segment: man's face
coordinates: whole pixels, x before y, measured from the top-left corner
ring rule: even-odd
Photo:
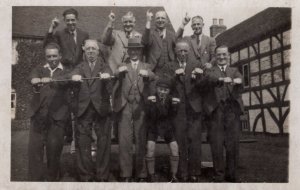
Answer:
[[[92,62],[96,61],[99,54],[99,47],[96,41],[86,41],[86,42],[83,48],[87,59],[88,59],[88,61]]]
[[[77,19],[75,15],[73,14],[67,14],[66,16],[65,14],[64,20],[69,31],[74,31],[76,29]]]
[[[135,25],[135,19],[131,16],[123,16],[123,19],[122,17],[124,31],[129,33],[132,32],[133,29]]]
[[[203,21],[201,20],[203,19],[198,18],[194,18],[192,21],[191,25],[192,29],[193,30],[195,35],[200,35],[202,33],[202,29],[204,25]]]
[[[186,43],[184,42],[180,42],[176,44],[176,49],[175,47],[177,58],[178,58],[180,62],[186,62],[187,60],[188,55],[189,51],[189,45]]]
[[[135,61],[140,59],[140,57],[142,53],[142,48],[128,48],[128,54],[131,60]]]
[[[165,28],[166,26],[167,20],[167,16],[166,12],[162,11],[160,11],[156,13],[155,18],[155,24],[157,28],[161,30]]]
[[[156,88],[157,96],[161,99],[166,99],[166,98],[170,92],[170,89],[166,87],[158,86]]]
[[[229,57],[230,59],[228,49],[227,47],[220,47],[222,48],[217,48],[216,52],[216,56],[217,64],[220,65],[227,65],[229,62]]]
[[[61,59],[61,56],[58,49],[46,49],[45,52],[45,56],[47,63],[51,66],[49,67],[53,68],[57,67]]]

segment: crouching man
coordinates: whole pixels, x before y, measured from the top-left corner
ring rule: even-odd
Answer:
[[[38,66],[33,70],[30,76],[30,80],[35,90],[30,107],[29,115],[31,120],[28,149],[29,165],[29,180],[34,181],[59,181],[61,176],[60,169],[60,159],[64,142],[64,137],[65,125],[69,118],[69,111],[66,96],[68,92],[67,87],[65,82],[54,82],[54,80],[63,79],[69,71],[60,62],[61,58],[60,47],[54,43],[49,43],[45,48],[45,55],[46,63]],[[43,165],[44,147],[46,147],[47,163],[46,173],[43,169]]]
[[[135,176],[140,183],[146,180],[147,174],[145,162],[146,138],[146,131],[144,119],[145,119],[145,101],[146,101],[150,91],[150,84],[153,79],[154,81],[154,74],[148,69],[148,65],[141,61],[142,50],[141,39],[139,38],[130,38],[128,41],[128,52],[129,58],[126,62],[119,66],[116,72],[116,76],[118,77],[114,90],[113,99],[113,107],[115,112],[118,113],[119,158],[120,166],[120,173],[121,181],[128,182],[132,181],[133,168],[135,169]],[[133,139],[135,140],[135,162],[133,167]]]
[[[156,91],[154,96],[148,96],[147,117],[147,124],[148,128],[147,133],[147,148],[146,161],[148,173],[149,174],[148,179],[149,182],[156,182],[157,180],[155,176],[155,147],[158,136],[162,137],[169,145],[170,150],[171,154],[170,159],[171,173],[170,182],[179,182],[176,176],[177,174],[179,158],[178,147],[177,143],[175,139],[175,129],[172,121],[175,115],[176,117],[177,106],[180,101],[178,98],[174,97],[170,94],[172,83],[171,85],[171,80],[166,77],[162,77],[157,81],[156,86]]]
[[[109,119],[109,116],[111,112],[110,101],[110,96],[112,87],[111,74],[112,73],[108,64],[102,61],[101,57],[99,57],[99,45],[97,41],[89,39],[85,41],[83,48],[85,61],[76,66],[72,73],[72,80],[79,83],[77,114],[78,122],[76,132],[76,143],[77,169],[80,181],[108,181],[109,172],[110,148],[111,143]],[[97,137],[97,153],[95,167],[92,160],[91,151],[91,144],[93,140],[92,135],[92,129],[93,127]]]

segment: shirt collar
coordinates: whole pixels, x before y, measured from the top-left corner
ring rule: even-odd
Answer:
[[[44,68],[49,68],[47,69],[54,70],[59,69],[63,70],[63,67],[60,61],[58,65],[56,68],[52,69],[51,68],[48,62],[46,65],[45,63]]]
[[[165,27],[162,31],[158,29],[157,30],[160,36],[162,33],[164,39],[166,36],[166,29]]]
[[[138,64],[139,62],[139,60],[135,61],[131,60],[130,61],[132,65],[134,64]]]
[[[217,63],[217,65],[220,69],[222,72],[222,66],[224,69],[224,71],[226,71],[227,65],[218,65]]]
[[[177,60],[179,64],[180,67],[183,63],[184,68],[186,66],[186,62],[181,62],[177,57]]]

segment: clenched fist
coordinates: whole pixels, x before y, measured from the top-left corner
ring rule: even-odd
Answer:
[[[108,17],[111,22],[114,22],[115,20],[115,14],[111,11]]]
[[[148,77],[149,75],[148,71],[146,70],[140,70],[139,73],[140,76],[144,77]]]
[[[31,83],[34,85],[40,83],[41,83],[41,79],[39,78],[32,78]]]
[[[125,72],[127,72],[128,71],[127,66],[122,66],[118,68],[118,70],[120,73]]]
[[[180,103],[180,99],[178,98],[172,98],[172,104],[176,104]]]
[[[228,77],[225,77],[224,79],[224,83],[232,83],[232,78]]]
[[[41,83],[47,83],[51,82],[52,79],[48,77],[45,77],[41,79]]]
[[[175,73],[177,75],[184,75],[185,73],[184,69],[182,68],[180,68],[176,70]]]
[[[242,79],[240,78],[235,78],[234,80],[233,78],[233,83],[236,84],[241,84],[242,83]]]
[[[153,14],[154,13],[150,12],[150,10],[147,10],[146,17],[147,22],[151,22],[152,20]]]
[[[99,73],[100,77],[100,79],[105,79],[103,80],[107,79],[111,79],[109,78],[111,77],[109,73]]]
[[[190,18],[186,12],[185,18],[184,16],[182,23],[185,27],[187,25],[191,19],[191,16]]]
[[[152,102],[156,102],[156,96],[148,96],[148,98],[147,99]]]
[[[73,81],[78,82],[82,82],[82,76],[80,75],[73,75],[72,78]]]

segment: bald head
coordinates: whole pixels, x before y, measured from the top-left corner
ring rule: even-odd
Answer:
[[[167,25],[168,21],[167,15],[165,11],[158,11],[157,13],[156,11],[155,18],[155,23],[156,27],[160,30],[162,30],[166,28],[166,23]]]

